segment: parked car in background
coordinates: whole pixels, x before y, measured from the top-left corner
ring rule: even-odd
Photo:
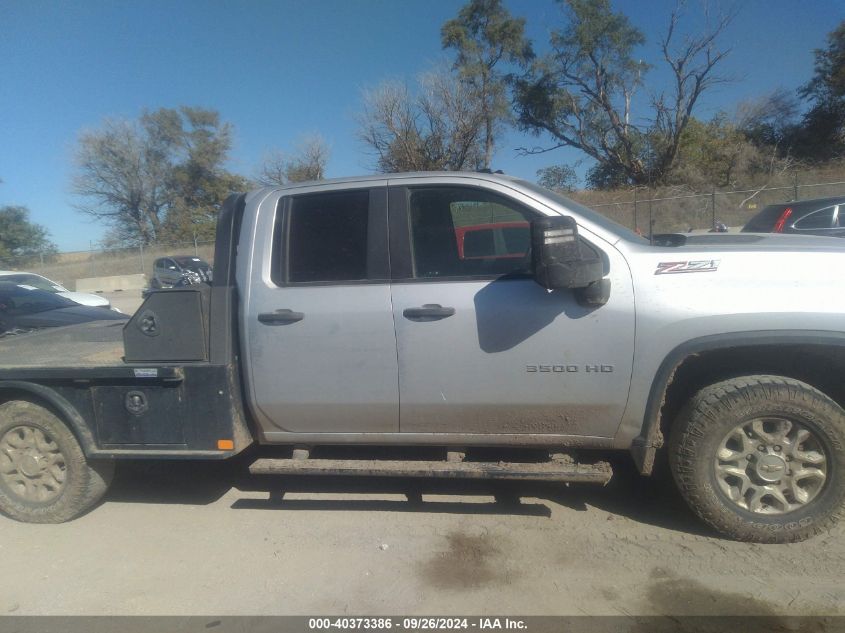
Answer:
[[[191,285],[204,282],[208,283],[212,282],[212,267],[204,260],[195,256],[170,256],[157,259],[154,263],[153,274],[150,284],[151,288],[162,288],[180,285]]]
[[[119,310],[112,308],[108,299],[96,294],[76,292],[70,291],[60,284],[40,275],[28,272],[12,271],[0,271],[0,282],[10,282],[57,294],[78,304],[109,309]]]
[[[743,227],[742,232],[767,233],[788,233],[810,235],[821,235],[833,237],[845,237],[845,197],[835,197],[797,201],[766,206]]]
[[[529,223],[524,221],[511,221],[509,222],[498,222],[456,227],[455,232],[457,241],[458,255],[461,260],[490,258],[497,259],[517,259],[526,257],[530,247],[529,230]]]
[[[93,321],[127,319],[125,315],[106,308],[81,305],[54,292],[43,290],[27,285],[0,280],[0,336],[50,327],[57,327]]]

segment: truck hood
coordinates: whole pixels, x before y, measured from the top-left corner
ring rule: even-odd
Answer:
[[[839,238],[807,235],[760,233],[722,233],[682,234],[655,234],[652,248],[669,249],[677,252],[681,251],[716,252],[720,251],[733,252],[741,251],[754,252],[776,251],[845,252],[845,240]]]
[[[691,337],[693,332],[701,335],[729,331],[780,329],[823,330],[841,331],[845,323],[845,285],[841,271],[845,269],[845,240],[829,237],[747,233],[658,236],[655,246],[644,245],[629,253],[628,260],[635,289],[637,319],[638,325],[653,319],[665,328],[670,323],[679,325],[689,320],[707,323],[682,334]],[[667,246],[673,239],[678,246]]]

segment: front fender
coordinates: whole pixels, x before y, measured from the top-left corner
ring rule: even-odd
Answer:
[[[666,355],[653,379],[648,397],[640,433],[632,440],[630,450],[637,466],[642,474],[651,474],[657,449],[663,445],[663,438],[660,426],[661,411],[668,388],[677,369],[690,357],[707,352],[737,347],[749,348],[767,346],[808,345],[827,347],[833,346],[840,347],[845,351],[845,333],[840,332],[809,330],[771,330],[761,331],[737,332],[711,335],[693,339],[677,346]]]

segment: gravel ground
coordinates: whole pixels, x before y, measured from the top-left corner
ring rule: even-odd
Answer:
[[[232,463],[142,462],[125,463],[104,503],[87,515],[65,525],[22,525],[0,517],[0,614],[160,614],[165,615],[352,614],[634,614],[832,615],[845,613],[845,542],[842,528],[798,545],[741,544],[721,539],[699,524],[666,482],[640,478],[623,456],[614,465],[618,475],[607,488],[515,483],[418,482],[413,480],[260,478],[245,476],[243,459]]]

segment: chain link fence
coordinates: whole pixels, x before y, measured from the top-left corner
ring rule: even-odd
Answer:
[[[755,215],[767,205],[808,199],[841,196],[845,196],[845,181],[839,180],[830,182],[800,183],[797,172],[790,175],[792,182],[769,185],[760,188],[730,191],[712,190],[706,193],[696,192],[692,193],[664,188],[659,189],[637,188],[621,192],[580,191],[569,195],[573,198],[620,223],[644,235],[677,232],[708,231],[718,223],[724,224],[732,231],[738,231]],[[781,182],[788,178],[780,178]]]
[[[839,196],[845,196],[845,181],[839,179],[826,182],[802,183],[798,171],[783,174],[760,188],[731,191],[690,192],[670,188],[650,189],[644,188],[610,191],[583,190],[569,196],[624,225],[646,235],[673,232],[706,231],[723,222],[731,231],[738,231],[754,215],[767,205],[805,199]],[[73,290],[78,279],[143,273],[150,280],[154,260],[167,256],[192,255],[213,263],[214,242],[188,242],[62,253],[36,254],[12,260],[0,260],[0,269],[33,272],[40,274]]]

